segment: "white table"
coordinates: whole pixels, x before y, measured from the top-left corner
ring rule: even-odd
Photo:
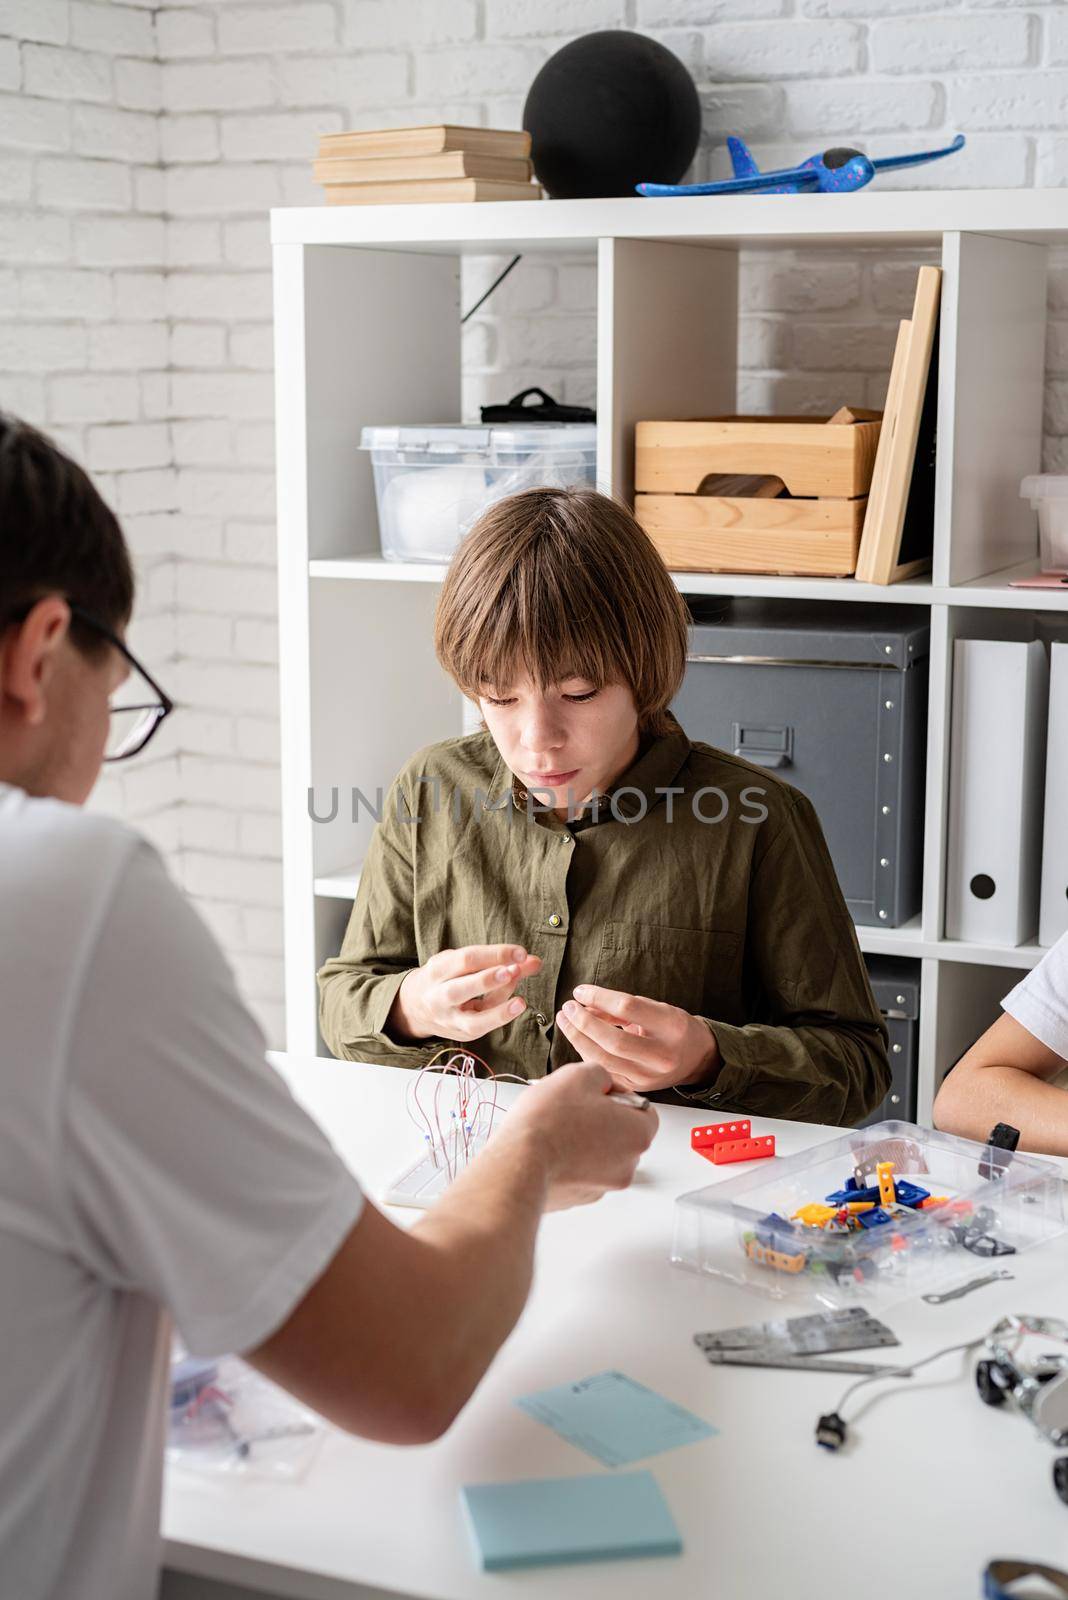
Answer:
[[[914,1600],[978,1596],[982,1566],[993,1555],[1024,1555],[1063,1565],[1068,1555],[1068,1511],[1051,1489],[1052,1448],[1019,1415],[992,1411],[978,1401],[968,1357],[952,1356],[910,1381],[858,1419],[849,1453],[834,1457],[817,1448],[812,1435],[817,1415],[833,1407],[850,1378],[834,1375],[709,1367],[691,1341],[695,1331],[772,1317],[774,1302],[673,1268],[668,1261],[674,1198],[722,1175],[688,1147],[696,1113],[660,1107],[661,1129],[632,1189],[589,1207],[547,1217],[540,1235],[536,1283],[523,1318],[468,1407],[445,1438],[425,1448],[388,1447],[330,1432],[303,1482],[208,1481],[175,1470],[168,1474],[164,1510],[167,1568],[303,1600],[347,1600],[379,1593],[468,1600],[520,1590],[531,1600],[647,1600],[652,1591],[689,1600],[760,1600],[899,1595]],[[684,1556],[484,1575],[476,1569],[459,1512],[458,1491],[464,1483],[608,1471],[515,1407],[518,1395],[616,1367],[713,1423],[719,1436],[648,1460],[684,1537]],[[417,1144],[403,1109],[408,1074],[397,1069],[275,1057],[299,1099],[325,1128],[374,1198],[413,1156]],[[885,1313],[902,1342],[902,1361],[977,1336],[1006,1311],[1068,1316],[1067,1237],[1008,1263],[1018,1277],[940,1307],[906,1300]],[[759,1120],[753,1132],[773,1132],[784,1155],[837,1135],[834,1128]]]

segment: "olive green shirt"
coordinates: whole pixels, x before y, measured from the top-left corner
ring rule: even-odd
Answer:
[[[528,1008],[514,1021],[470,1045],[495,1070],[534,1079],[577,1057],[553,1016],[579,983],[597,984],[671,1003],[707,1021],[718,1043],[722,1063],[709,1081],[667,1095],[704,1106],[836,1124],[854,1124],[879,1105],[889,1087],[885,1029],[817,817],[808,798],[764,769],[693,741],[676,722],[671,733],[644,743],[634,763],[610,792],[570,823],[542,809],[518,786],[487,731],[447,740],[417,752],[394,781],[371,839],[341,952],[319,972],[322,1034],[331,1050],[341,1058],[419,1068],[446,1040],[401,1044],[384,1030],[403,976],[442,949],[485,943],[516,943],[542,959],[541,970],[519,986]]]

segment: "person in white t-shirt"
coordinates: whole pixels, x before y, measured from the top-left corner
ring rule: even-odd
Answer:
[[[240,1000],[220,949],[148,845],[128,827],[82,810],[104,760],[138,753],[173,707],[122,638],[134,602],[130,561],[119,526],[83,472],[36,431],[0,414],[0,1600],[151,1600],[158,1583],[160,1490],[171,1318],[191,1353],[207,1357],[235,1351],[343,1428],[389,1443],[428,1442],[448,1428],[518,1318],[530,1287],[534,1239],[543,1210],[587,1202],[628,1183],[656,1128],[656,1113],[615,1103],[609,1073],[598,1064],[573,1064],[526,1090],[483,1154],[411,1233],[396,1228],[364,1198],[358,1184],[264,1059],[264,1036]]]
[[[984,1140],[998,1121],[1019,1129],[1021,1150],[1068,1156],[1068,937],[1066,933],[1001,1002],[1004,1013],[970,1048],[944,1080],[934,1103],[935,1126],[977,1140]]]

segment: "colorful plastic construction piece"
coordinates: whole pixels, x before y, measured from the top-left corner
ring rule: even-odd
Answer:
[[[836,1211],[833,1206],[811,1201],[797,1210],[792,1215],[792,1220],[799,1220],[808,1226],[821,1227],[828,1221],[836,1216]]]
[[[739,1118],[729,1122],[711,1125],[707,1124],[694,1127],[691,1132],[691,1148],[706,1155],[716,1144],[739,1139],[748,1139],[751,1135],[751,1123],[749,1119]]]
[[[701,1151],[717,1165],[767,1158],[775,1156],[775,1137],[771,1135],[749,1138],[738,1138],[714,1144],[710,1152],[706,1150]]]
[[[876,1174],[879,1191],[880,1204],[884,1207],[896,1203],[897,1199],[893,1175],[893,1162],[879,1162],[876,1168]]]
[[[790,1274],[797,1274],[804,1269],[808,1257],[803,1253],[789,1255],[762,1245],[756,1239],[747,1241],[746,1250],[750,1258],[759,1264]]]

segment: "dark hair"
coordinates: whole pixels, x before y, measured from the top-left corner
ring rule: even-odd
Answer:
[[[13,416],[0,412],[0,633],[27,613],[39,600],[53,594],[62,596],[114,631],[123,631],[133,609],[134,578],[128,549],[118,521],[83,470],[42,433]],[[100,638],[73,618],[70,637],[85,654],[93,654],[101,647]]]
[[[435,642],[439,662],[470,699],[477,699],[487,683],[503,688],[524,668],[541,689],[575,675],[601,686],[617,681],[631,688],[642,730],[661,737],[675,726],[666,709],[681,685],[686,663],[688,611],[658,551],[627,508],[595,490],[536,487],[498,501],[482,514],[461,544],[447,571],[436,615]]]

